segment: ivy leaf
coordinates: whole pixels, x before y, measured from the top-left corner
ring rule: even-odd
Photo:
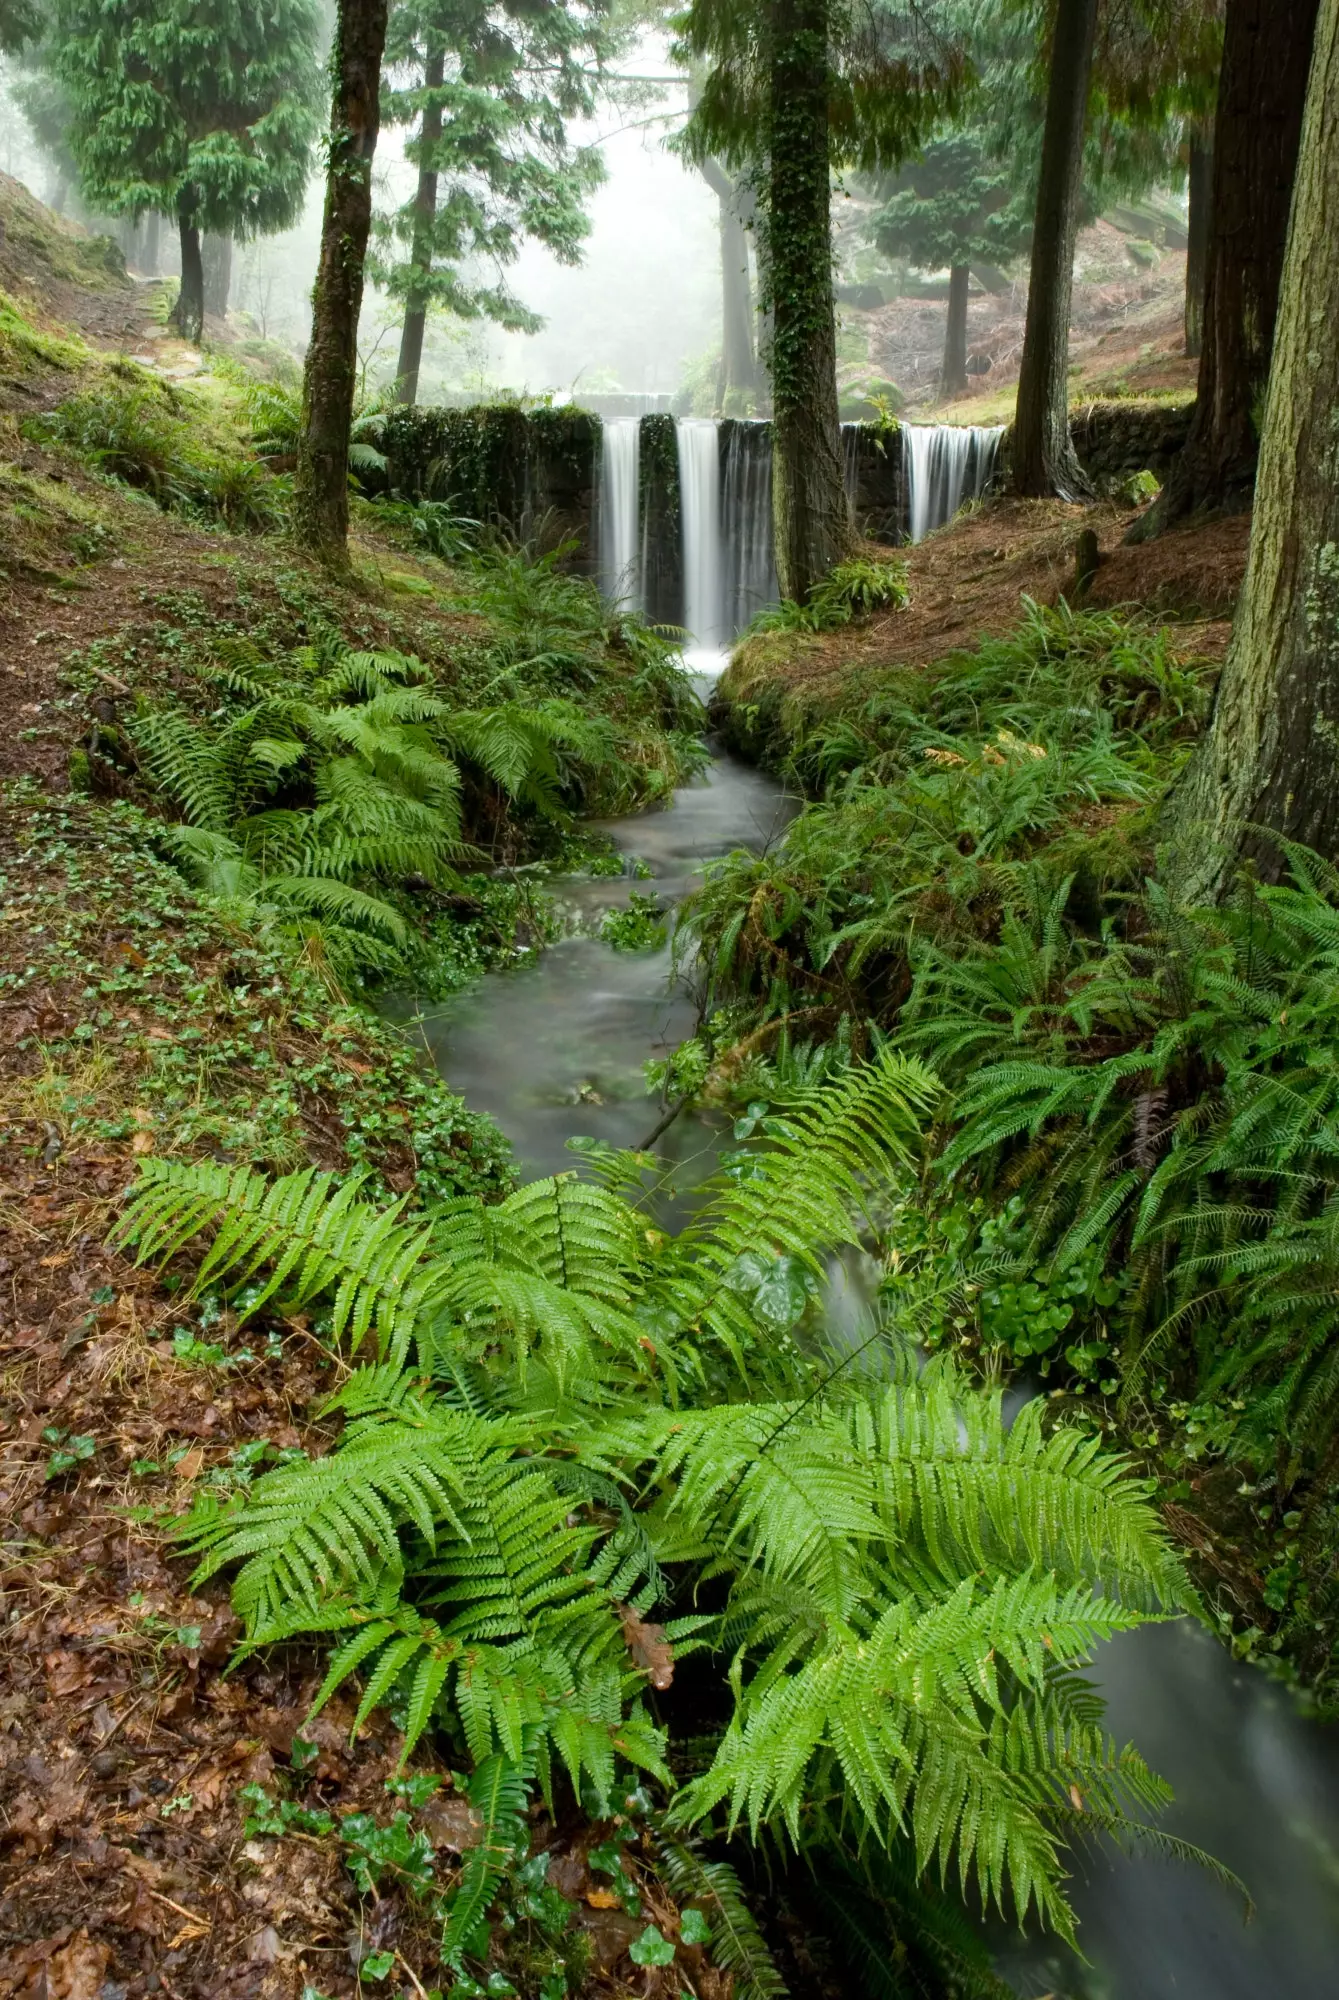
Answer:
[[[674,1961],[675,1948],[654,1925],[648,1925],[641,1935],[629,1946],[629,1955],[636,1965],[647,1967],[668,1965]]]
[[[378,1980],[386,1978],[393,1969],[395,1962],[394,1951],[384,1950],[370,1954],[362,1959],[359,1970],[362,1977]]]
[[[682,1941],[688,1945],[707,1945],[711,1939],[711,1926],[701,1910],[690,1906],[681,1912],[680,1934]]]

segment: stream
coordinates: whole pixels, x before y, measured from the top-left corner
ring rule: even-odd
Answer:
[[[1238,1899],[1204,1870],[1147,1855],[1131,1858],[1106,1848],[1074,1854],[1072,1890],[1086,1962],[1052,1941],[995,1931],[998,1969],[1027,2000],[1063,1991],[1072,2000],[1334,2000],[1339,1993],[1339,1727],[1306,1718],[1289,1695],[1260,1669],[1240,1664],[1198,1624],[1185,1619],[1122,1636],[1101,1649],[1092,1674],[1109,1703],[1108,1726],[1119,1743],[1133,1741],[1176,1792],[1164,1826],[1205,1848],[1242,1878],[1257,1906],[1254,1921],[1244,1926]],[[667,1053],[696,1026],[693,1000],[673,979],[669,952],[618,952],[596,937],[574,936],[551,947],[529,966],[496,974],[415,1022],[443,1078],[509,1135],[523,1176],[546,1175],[573,1166],[567,1139],[588,1134],[618,1146],[638,1146],[657,1123],[659,1103],[647,1094],[642,1064]],[[710,770],[661,809],[605,825],[619,850],[649,866],[653,880],[571,878],[554,885],[561,898],[593,917],[642,885],[673,905],[687,893],[704,863],[739,846],[757,850],[780,833],[796,808],[774,781],[715,746]],[[711,610],[740,568],[736,541],[751,529],[720,518],[720,495],[712,489],[684,508],[687,526],[700,522],[700,542],[685,551],[685,573],[704,640],[733,622]],[[729,1136],[729,1124],[709,1113],[684,1112],[656,1144],[674,1171],[667,1220],[681,1222]],[[682,470],[714,478],[703,430],[695,423],[680,441]],[[634,559],[636,532],[629,527],[605,540],[607,574]],[[690,648],[687,657],[704,691],[725,660]],[[962,449],[930,442],[960,494]],[[636,478],[618,470],[619,496],[636,495]],[[925,510],[912,484],[911,513],[922,533]],[[930,460],[930,447],[908,440],[908,454]],[[833,1314],[851,1309],[837,1286]]]
[[[1134,1741],[1178,1794],[1165,1825],[1208,1849],[1245,1879],[1258,1909],[1246,1928],[1232,1894],[1196,1867],[1109,1853],[1077,1857],[1074,1891],[1087,1967],[1061,1949],[1004,1935],[998,1967],[1029,2000],[1058,1988],[1080,2000],[1332,2000],[1339,1991],[1339,1728],[1310,1721],[1261,1670],[1236,1663],[1209,1634],[1187,1620],[1123,1636],[1104,1648],[1094,1673],[1110,1704],[1109,1725],[1118,1742]],[[486,976],[472,991],[423,1016],[419,1025],[443,1077],[509,1134],[523,1175],[549,1174],[574,1165],[566,1140],[581,1133],[630,1147],[646,1137],[658,1115],[641,1073],[646,1057],[666,1055],[696,1024],[690,996],[670,983],[669,950],[648,954],[617,952],[597,938],[572,937],[550,948],[531,966]],[[677,793],[671,807],[607,825],[620,850],[649,864],[655,881],[573,878],[556,885],[566,900],[592,911],[614,906],[632,888],[653,886],[667,902],[683,897],[702,863],[737,846],[759,847],[782,829],[793,808],[772,780],[719,750],[707,776]],[[676,1171],[670,1220],[681,1220],[696,1184],[711,1171],[729,1127],[707,1115],[684,1113],[656,1145]]]

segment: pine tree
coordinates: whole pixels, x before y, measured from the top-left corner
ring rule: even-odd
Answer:
[[[438,306],[463,319],[487,318],[511,328],[533,329],[538,323],[504,283],[481,285],[461,268],[477,262],[506,267],[527,239],[543,243],[562,263],[576,262],[589,227],[584,202],[604,176],[598,151],[572,145],[569,124],[592,114],[602,64],[615,43],[605,0],[550,0],[536,7],[499,8],[492,0],[395,0],[388,27],[386,65],[395,87],[385,95],[385,120],[416,127],[406,151],[420,170],[415,198],[393,216],[382,234],[391,253],[379,266],[392,294],[405,299],[405,316],[397,376],[399,400],[415,401],[427,311]]]
[[[1333,221],[1339,206],[1339,0],[1325,0],[1317,24],[1261,450],[1248,573],[1209,729],[1174,800],[1175,861],[1187,892],[1199,896],[1223,891],[1242,857],[1267,876],[1281,872],[1280,836],[1316,849],[1328,857],[1339,855],[1339,439],[1335,413],[1339,406],[1339,242]]]
[[[372,212],[372,163],[379,133],[381,69],[387,31],[388,0],[340,0],[331,62],[332,100],[326,193],[320,257],[313,299],[312,332],[304,368],[302,426],[294,484],[294,531],[299,543],[337,569],[347,564],[349,448],[357,369],[357,333]]]
[[[950,269],[950,294],[940,392],[946,398],[964,393],[967,387],[967,313],[969,269],[974,263],[1006,264],[1026,248],[1033,223],[1028,202],[1019,193],[1014,172],[990,158],[986,134],[970,127],[937,139],[885,186],[887,198],[872,221],[878,248],[925,271]]]
[[[207,9],[190,0],[55,0],[49,44],[52,67],[71,104],[70,143],[89,204],[108,213],[138,215],[150,208],[177,215],[183,278],[174,322],[184,339],[200,339],[204,310],[201,231],[212,230],[244,237],[288,227],[298,215],[309,173],[319,97],[318,18],[313,0],[217,0]]]
[[[0,53],[12,54],[38,38],[42,25],[38,0],[0,0]]]

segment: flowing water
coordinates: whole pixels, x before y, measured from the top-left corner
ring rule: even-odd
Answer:
[[[1177,1791],[1166,1827],[1206,1848],[1243,1878],[1258,1906],[1255,1921],[1244,1929],[1234,1894],[1204,1871],[1148,1855],[1132,1859],[1106,1850],[1076,1856],[1073,1891],[1087,1964],[1056,1945],[1000,1934],[998,1967],[1029,2000],[1058,1991],[1080,2000],[1332,2000],[1339,1991],[1339,1729],[1309,1720],[1260,1670],[1240,1665],[1200,1627],[1184,1620],[1123,1636],[1102,1649],[1092,1675],[1108,1698],[1110,1727],[1118,1742],[1134,1741]],[[551,1173],[574,1164],[566,1140],[588,1134],[622,1147],[643,1143],[658,1120],[659,1104],[646,1095],[642,1063],[667,1054],[696,1024],[693,1000],[671,977],[670,953],[622,954],[594,937],[575,935],[524,969],[489,975],[475,989],[415,1023],[444,1078],[509,1134],[523,1175]],[[718,750],[707,776],[677,792],[670,807],[607,825],[621,853],[649,865],[652,887],[671,906],[691,888],[704,862],[740,846],[758,849],[780,833],[794,808],[771,779]],[[685,532],[695,574],[692,601],[708,624],[694,632],[698,659],[719,669],[721,555],[696,544],[711,529],[713,494],[720,494],[716,426],[681,424]],[[712,1115],[683,1113],[657,1143],[675,1183],[660,1212],[673,1224],[682,1219],[728,1136],[728,1124]],[[589,917],[624,900],[636,883],[571,877],[558,890]],[[830,1294],[833,1317],[848,1320],[862,1311],[860,1273],[852,1269]],[[968,461],[961,490],[977,475]]]
[[[689,662],[706,664],[726,641],[722,555],[720,434],[718,423],[709,419],[682,419],[676,426],[683,544],[684,626],[693,639]]]
[[[901,429],[907,483],[909,538],[913,543],[921,541],[927,533],[953,519],[965,500],[979,498],[989,484],[1004,427],[902,424]]]
[[[607,598],[636,608],[640,604],[639,547],[639,462],[640,422],[635,418],[606,420],[603,425],[597,508],[600,589]]]

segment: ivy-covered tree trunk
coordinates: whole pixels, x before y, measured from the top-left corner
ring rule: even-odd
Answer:
[[[415,203],[414,232],[411,249],[410,272],[395,388],[395,400],[406,405],[416,403],[425,331],[432,256],[433,227],[436,214],[438,187],[437,151],[442,135],[442,108],[440,98],[430,95],[425,105],[420,135],[420,168]],[[444,50],[435,50],[426,57],[424,85],[429,93],[441,90],[445,71]]]
[[[967,336],[970,269],[964,264],[951,266],[945,341],[939,388],[940,395],[947,399],[965,394],[968,387],[967,364]]]
[[[1249,564],[1230,647],[1207,732],[1172,802],[1174,873],[1181,890],[1194,897],[1221,895],[1240,860],[1250,860],[1263,877],[1277,877],[1283,864],[1271,832],[1339,859],[1339,339],[1339,50],[1339,0],[1322,0],[1278,311],[1273,366],[1261,446]]]
[[[767,286],[772,315],[770,347],[774,431],[773,486],[776,565],[783,596],[802,602],[849,548],[850,528],[844,485],[836,377],[836,345],[830,233],[829,0],[774,0],[769,68]]]
[[[1188,358],[1198,358],[1202,352],[1204,305],[1209,250],[1213,160],[1211,132],[1198,124],[1191,127],[1188,151],[1188,227],[1184,321],[1185,352]]]
[[[343,566],[347,561],[349,438],[356,384],[357,340],[372,203],[372,165],[379,129],[381,64],[387,26],[388,0],[340,0],[332,62],[333,93],[326,196],[320,256],[314,293],[312,331],[304,368],[302,423],[294,482],[293,527],[299,543],[329,562]]]
[[[204,304],[204,281],[200,231],[197,223],[194,191],[188,188],[181,193],[178,206],[178,219],[181,265],[180,290],[170,321],[182,339],[197,345],[203,336]]]
[[[1238,511],[1250,506],[1257,462],[1259,409],[1268,379],[1289,210],[1306,93],[1317,0],[1228,0],[1214,137],[1210,234],[1197,398],[1189,437],[1156,505],[1132,530],[1130,539],[1144,540],[1187,514],[1207,509]]]
[[[208,233],[203,237],[202,256],[204,279],[204,303],[206,312],[218,318],[225,318],[231,287],[232,236],[225,233]]]
[[[1071,440],[1068,411],[1069,332],[1074,254],[1079,218],[1085,125],[1099,0],[1057,0],[1033,240],[1027,312],[1012,448],[1013,488],[1020,496],[1076,498],[1088,489]]]

